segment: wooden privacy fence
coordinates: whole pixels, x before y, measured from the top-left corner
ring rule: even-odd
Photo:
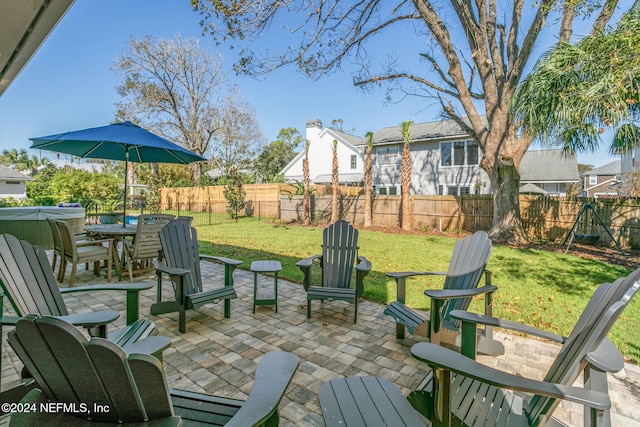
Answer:
[[[640,199],[597,199],[524,196],[520,197],[520,209],[525,231],[532,240],[562,242],[572,227],[582,206],[586,203],[592,204],[619,243],[626,248],[640,248]],[[493,211],[491,195],[439,196],[414,195],[410,197],[411,229],[433,229],[441,231],[468,231],[487,230],[491,227]],[[296,194],[296,186],[284,184],[244,184],[248,208],[241,214],[296,222],[302,218],[303,197]],[[226,203],[222,185],[208,187],[168,188],[161,189],[161,209],[197,212],[226,213]],[[373,200],[372,225],[384,227],[396,227],[400,225],[401,196],[375,196]],[[357,226],[362,226],[364,222],[364,196],[360,187],[341,187],[340,206],[341,217]],[[330,186],[314,186],[311,199],[312,216],[317,223],[327,222],[331,215],[331,203]],[[605,230],[592,217],[580,224],[579,233],[600,234],[600,241],[607,243],[610,239]]]

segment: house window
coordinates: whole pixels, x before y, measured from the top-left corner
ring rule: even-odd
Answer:
[[[478,150],[478,146],[476,142],[474,141],[467,141],[467,147],[466,145],[467,155],[467,164],[470,165],[477,165],[479,162]]]
[[[477,143],[474,141],[459,141],[455,142],[444,142],[440,144],[441,158],[441,166],[450,166],[477,165],[479,160],[478,147]]]
[[[20,183],[20,181],[6,181],[6,184],[15,185],[19,185]]]
[[[398,147],[381,147],[377,149],[377,165],[393,165],[398,163]]]
[[[394,185],[393,187],[389,187],[389,195],[397,195],[397,189]]]
[[[589,175],[589,185],[593,185],[597,184],[597,175]]]
[[[387,195],[387,188],[385,187],[380,187],[379,192],[380,195]]]
[[[438,187],[438,195],[443,195],[444,193],[444,189],[443,185],[439,184]]]
[[[457,196],[458,194],[458,187],[456,186],[448,186],[447,189],[447,194],[450,195]]]
[[[459,191],[460,195],[467,195],[471,194],[470,191],[470,187],[460,187]]]
[[[351,169],[356,169],[356,155],[351,155],[350,159],[351,163]]]

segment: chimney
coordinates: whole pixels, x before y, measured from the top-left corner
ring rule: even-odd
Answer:
[[[311,119],[306,122],[306,139],[312,143],[319,140],[318,136],[322,129],[322,121],[319,119]]]

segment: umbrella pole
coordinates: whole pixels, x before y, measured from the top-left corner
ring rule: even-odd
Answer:
[[[129,151],[128,146],[125,150],[125,169],[124,173],[125,177],[124,186],[124,197],[123,218],[123,227],[126,227],[126,213],[127,193],[128,171],[128,167]]]

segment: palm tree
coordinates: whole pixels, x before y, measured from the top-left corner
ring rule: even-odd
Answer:
[[[310,210],[310,180],[309,163],[309,159],[308,155],[309,151],[310,141],[307,139],[305,142],[305,156],[303,160],[303,183],[304,187],[303,194],[303,225],[309,225],[311,219]]]
[[[401,162],[401,226],[403,230],[411,230],[411,222],[409,206],[409,202],[411,179],[411,163],[410,150],[409,148],[412,141],[410,133],[410,127],[414,121],[409,120],[401,123],[401,130],[404,141]]]
[[[512,112],[514,119],[525,131],[538,136],[544,143],[562,148],[566,151],[588,152],[596,150],[601,142],[601,134],[608,128],[614,127],[616,135],[609,149],[611,153],[621,153],[638,144],[640,138],[639,129],[635,124],[640,118],[640,92],[637,87],[640,76],[640,20],[638,16],[638,4],[637,0],[633,7],[620,20],[617,26],[606,31],[593,33],[574,44],[560,43],[544,55],[527,78],[520,84],[512,102]]]
[[[334,139],[332,149],[333,154],[332,165],[332,202],[331,217],[330,222],[332,223],[336,222],[339,218],[339,212],[338,195],[339,173],[337,151],[337,140]]]
[[[365,199],[364,226],[369,228],[372,224],[372,162],[373,132],[367,132],[365,136],[367,144],[365,148],[365,167],[364,171]]]

